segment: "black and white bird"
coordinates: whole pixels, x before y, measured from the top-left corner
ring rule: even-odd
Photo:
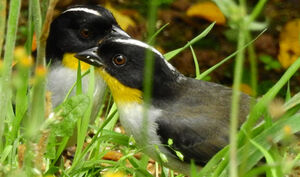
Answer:
[[[166,155],[168,159],[165,165],[175,170],[188,175],[190,171],[190,163],[192,159],[199,165],[203,165],[207,163],[209,159],[225,146],[229,143],[229,129],[232,89],[215,83],[198,80],[184,76],[165,60],[162,54],[152,47],[140,41],[124,37],[109,37],[101,41],[98,46],[79,53],[75,56],[79,59],[97,67],[97,71],[102,77],[107,84],[117,105],[120,116],[121,123],[127,133],[133,136],[137,144],[144,149],[145,153],[156,160],[160,159],[155,146],[158,146],[160,151]],[[146,51],[152,52],[154,61],[152,91],[152,98],[151,103],[148,107],[147,113],[146,129],[143,123],[145,105],[144,100],[144,72],[146,56]],[[245,121],[249,111],[249,107],[251,99],[248,95],[241,93],[239,116],[239,120],[240,124]],[[174,150],[181,152],[184,157],[183,161],[178,158]],[[171,147],[167,144],[169,139],[173,140]]]
[[[46,59],[48,64],[50,64],[47,81],[47,90],[51,92],[52,103],[53,107],[57,107],[62,102],[74,83],[76,82],[77,76],[78,59],[74,57],[74,53],[82,51],[96,45],[107,35],[119,35],[129,37],[129,35],[121,29],[111,12],[101,6],[77,5],[69,8],[63,12],[52,22],[46,47]],[[97,99],[94,100],[92,113],[94,118],[97,115],[106,86],[101,77],[96,76],[94,95]],[[88,77],[84,77],[82,80],[82,84],[83,92],[87,92],[88,88]],[[81,70],[83,74],[90,66],[81,62]]]

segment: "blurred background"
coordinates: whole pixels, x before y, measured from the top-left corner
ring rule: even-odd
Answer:
[[[198,61],[201,73],[214,65],[237,50],[237,38],[238,32],[214,2],[210,1],[194,0],[162,0],[158,12],[156,27],[158,29],[164,25],[169,24],[157,37],[155,47],[163,53],[165,53],[183,46],[190,40],[202,32],[207,26],[216,20],[216,25],[205,38],[193,45]],[[258,78],[257,94],[259,96],[266,92],[280,77],[284,72],[288,66],[300,56],[300,0],[268,0],[256,21],[256,26],[252,27],[251,32],[253,38],[260,33],[263,29],[267,28],[267,31],[254,42],[255,51],[257,62]],[[56,7],[55,16],[59,15],[63,11],[70,6],[77,4],[99,4],[110,9],[123,29],[134,38],[139,40],[146,41],[148,0],[64,0],[59,2]],[[187,49],[170,61],[178,70],[187,76],[195,77],[195,67],[191,51]],[[229,86],[232,86],[234,60],[230,60],[210,74],[205,80],[216,82]],[[20,34],[18,34],[18,42],[21,46],[26,40],[26,23],[27,17],[28,1],[22,1],[22,7],[20,25]],[[250,85],[250,72],[249,61],[246,57],[244,68],[244,73],[241,88],[241,90],[249,94],[253,94]],[[300,72],[298,72],[290,82],[292,94],[300,91]],[[254,0],[247,0],[247,11],[251,12],[258,1]],[[284,96],[285,90],[279,95]]]

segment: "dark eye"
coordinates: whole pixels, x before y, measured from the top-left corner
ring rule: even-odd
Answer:
[[[112,62],[113,60],[113,63],[117,66],[121,66],[125,64],[126,63],[126,59],[125,56],[121,55],[116,55],[115,57],[114,55]]]
[[[80,35],[84,38],[88,38],[90,34],[89,30],[86,28],[84,28],[80,30]]]

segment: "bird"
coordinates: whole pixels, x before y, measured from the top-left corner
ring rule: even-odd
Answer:
[[[116,37],[108,37],[103,40],[96,46],[76,54],[77,58],[89,64],[96,66],[96,70],[102,77],[107,84],[112,94],[120,115],[120,121],[127,134],[132,135],[135,140],[137,145],[143,149],[145,153],[155,160],[161,161],[156,146],[169,160],[161,162],[166,166],[174,170],[184,174],[189,175],[190,171],[190,164],[192,159],[199,167],[205,165],[215,154],[229,143],[229,130],[232,90],[231,88],[215,83],[199,80],[187,77],[182,74],[167,61],[160,52],[151,46],[135,39],[115,36]],[[144,76],[145,61],[151,59],[146,58],[147,51],[153,54],[153,63],[152,88],[151,101],[147,104],[144,99]],[[250,103],[252,98],[246,94],[240,92],[239,126],[245,121],[250,109]],[[179,151],[183,156],[183,160],[177,156],[175,151]],[[143,123],[144,115],[146,115],[146,123]],[[167,143],[171,139],[173,143]]]
[[[77,79],[77,75],[78,59],[74,57],[74,53],[82,51],[96,45],[102,39],[109,34],[112,35],[119,35],[129,37],[127,33],[122,30],[111,12],[105,8],[99,5],[76,5],[68,8],[56,18],[55,18],[51,24],[48,38],[46,44],[46,61],[49,66],[49,71],[47,77],[47,89],[51,94],[51,102],[54,109],[64,101],[65,97]],[[106,86],[101,77],[96,75],[95,80],[96,80],[95,85],[94,96],[99,98],[93,102],[92,120],[96,117],[102,102],[100,98],[103,97]],[[85,94],[88,89],[88,77],[84,77],[82,80],[82,89]],[[90,68],[90,66],[83,63],[81,63],[81,71],[84,72]],[[75,94],[73,90],[71,96]]]

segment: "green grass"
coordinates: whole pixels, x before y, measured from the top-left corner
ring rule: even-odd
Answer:
[[[13,59],[13,55],[15,44],[16,39],[17,27],[21,2],[17,0],[14,0],[10,1],[10,9],[8,18],[7,27],[6,38],[5,36],[6,41],[4,49],[5,49],[3,65],[3,68],[1,68],[2,73],[0,74],[1,78],[0,87],[0,113],[1,111],[0,118],[0,139],[3,140],[4,138],[3,136],[5,132],[5,128],[6,128],[3,123],[5,122],[7,114],[9,114],[9,104],[7,103],[11,103],[11,90],[9,81],[11,77],[12,70],[11,67]],[[2,151],[4,147],[3,146],[3,141],[1,141],[0,144],[0,150]],[[5,16],[1,16],[2,20],[3,22],[5,17]]]
[[[27,58],[26,54],[19,58],[15,57],[17,63],[13,76],[11,66],[14,59],[13,54],[18,26],[17,26],[20,10],[20,0],[10,0],[7,24],[6,17],[3,13],[6,1],[1,1],[0,7],[0,34],[6,26],[4,59],[1,65],[0,74],[0,176],[42,176],[59,174],[63,176],[94,176],[105,170],[122,171],[137,177],[144,176],[152,176],[146,169],[149,158],[144,154],[138,159],[133,156],[143,150],[136,147],[133,138],[113,131],[118,119],[117,109],[109,95],[107,97],[108,102],[107,106],[103,105],[101,114],[104,119],[93,124],[89,123],[93,95],[94,81],[94,68],[85,73],[78,72],[78,79],[76,83],[76,95],[72,97],[67,96],[64,102],[49,115],[45,115],[45,77],[45,42],[48,32],[55,1],[44,1],[41,8],[38,0],[33,0],[29,2],[28,38],[26,44],[26,52],[30,51],[32,32],[33,28],[38,38],[38,61],[36,67],[25,62]],[[214,156],[200,172],[194,167],[191,173],[193,177],[204,176],[243,176],[250,177],[264,174],[268,177],[278,177],[290,174],[294,167],[299,166],[300,154],[293,133],[300,131],[300,116],[298,112],[300,105],[300,93],[290,97],[289,81],[300,68],[300,58],[289,68],[272,88],[261,97],[253,107],[248,119],[238,132],[237,125],[238,91],[242,76],[246,50],[248,50],[251,67],[252,88],[256,94],[257,82],[257,70],[256,57],[253,43],[261,34],[255,38],[251,38],[251,31],[248,27],[257,17],[262,10],[266,0],[260,0],[251,13],[247,16],[246,2],[242,0],[238,4],[231,0],[215,1],[227,17],[232,27],[239,31],[237,48],[235,52],[207,71],[200,71],[192,45],[207,35],[213,29],[214,23],[209,26],[202,32],[183,47],[167,53],[165,57],[169,60],[185,49],[190,48],[194,58],[197,73],[195,79],[202,79],[209,75],[212,71],[235,56],[233,108],[232,113],[230,144]],[[72,163],[68,168],[64,167],[61,155],[76,126],[78,131],[76,152]],[[288,86],[286,93],[287,97],[283,106],[284,113],[275,119],[271,117],[268,107],[277,94]],[[149,2],[149,19],[148,40],[153,45],[156,37],[166,26],[155,33],[156,13],[160,0]],[[110,150],[118,150],[124,155],[119,161],[105,160],[101,158]],[[87,94],[82,94],[80,83],[82,77],[90,77],[89,89]],[[151,74],[146,74],[148,82],[144,83],[148,94],[148,98],[151,102]],[[164,167],[161,176],[180,176]],[[257,126],[257,122],[264,115],[265,122]],[[151,72],[151,62],[146,73]],[[93,132],[94,136],[87,136],[88,132]],[[29,75],[33,71],[37,71],[33,76]],[[155,163],[157,170],[160,163]],[[0,51],[2,51],[2,45],[0,40]],[[15,106],[15,110],[11,107],[13,102]],[[128,161],[133,167],[128,167]],[[263,158],[267,160],[260,162]]]

